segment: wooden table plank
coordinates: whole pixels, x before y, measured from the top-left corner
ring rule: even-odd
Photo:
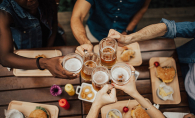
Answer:
[[[83,118],[80,116],[70,117],[70,115],[79,115],[83,114],[80,112],[82,111],[81,108],[81,101],[79,100],[75,100],[71,101],[68,101],[70,105],[71,106],[69,110],[65,110],[65,109],[60,107],[58,102],[43,103],[40,104],[56,105],[59,109],[59,116],[64,116],[61,118]],[[4,116],[4,109],[6,109],[9,107],[7,106],[3,106],[1,107],[0,108],[0,118],[3,118]],[[66,116],[68,117],[63,117]]]
[[[141,51],[152,51],[157,50],[155,51],[160,50],[174,50],[176,48],[175,44],[174,39],[157,38],[155,39],[144,41],[138,42],[140,46]]]
[[[82,116],[71,116],[69,117],[58,117],[61,118],[82,118]]]
[[[0,101],[0,105],[7,105],[10,101],[14,100],[30,102],[46,102],[57,101],[62,98],[64,98],[68,100],[73,100],[78,99],[78,96],[76,94],[73,96],[69,96],[64,90],[64,88],[62,88],[63,92],[62,95],[55,97],[57,96],[52,96],[50,93],[50,88],[41,88],[37,89],[30,89],[22,90],[6,91],[0,92],[0,96],[1,100]]]
[[[18,89],[35,88],[46,87],[50,87],[54,84],[59,85],[63,85],[63,86],[67,84],[68,83],[70,83],[74,85],[79,85],[80,83],[80,78],[72,79],[73,80],[67,79],[63,79],[51,77],[17,77],[13,76],[15,77],[4,77],[0,78],[0,83],[4,83],[2,84],[0,84],[0,90],[11,90]]]
[[[0,83],[4,83],[2,84],[0,84],[0,90],[8,90],[21,89],[32,88],[49,87],[53,85],[53,84],[60,85],[64,85],[68,83],[70,83],[76,85],[80,84],[80,80],[79,78],[70,80],[68,79],[64,79],[49,77],[0,77]],[[140,75],[138,79],[149,79],[150,77],[150,73],[148,67],[149,66],[138,66],[140,67],[135,67],[136,70],[140,72]],[[179,65],[176,66],[178,66],[177,70],[179,78],[181,75],[181,71]]]

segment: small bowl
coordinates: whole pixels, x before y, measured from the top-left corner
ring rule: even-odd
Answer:
[[[122,114],[119,110],[115,109],[112,109],[108,111],[106,117],[107,118],[111,118],[109,116],[109,112],[111,111],[116,115],[120,117],[118,118],[123,118],[122,115]],[[112,118],[114,118],[113,116]]]
[[[162,100],[166,101],[167,100],[173,100],[173,96],[172,96],[174,92],[173,88],[169,86],[165,85],[167,84],[163,83],[161,84],[165,84],[162,88],[166,91],[164,92],[171,92],[172,90],[172,94],[169,95],[164,97],[160,95],[160,88],[159,90],[160,86],[158,88],[156,92],[157,92],[157,96]]]

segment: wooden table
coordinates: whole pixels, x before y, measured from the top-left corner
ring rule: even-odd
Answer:
[[[14,76],[12,71],[8,71],[7,68],[0,66],[0,117],[3,118],[4,116],[4,109],[7,109],[9,102],[13,100],[17,100],[21,101],[41,103],[54,105],[58,106],[60,110],[59,114],[59,118],[85,118],[91,106],[91,103],[85,102],[79,100],[77,95],[70,97],[64,90],[62,95],[58,97],[52,96],[49,91],[50,87],[54,84],[61,85],[63,88],[65,84],[70,83],[76,86],[81,84],[82,80],[79,78],[72,80],[55,78],[53,77],[18,77]],[[136,83],[138,91],[145,97],[152,101],[152,96],[150,76],[149,69],[148,70],[149,64],[149,59],[152,57],[172,57],[176,60],[177,66],[177,70],[179,78],[179,83],[181,95],[181,103],[177,105],[161,105],[160,108],[161,112],[168,111],[189,112],[187,97],[184,86],[184,81],[181,75],[181,71],[178,62],[177,54],[175,50],[175,44],[173,39],[155,39],[147,41],[139,42],[141,50],[142,58],[143,62],[141,66],[134,68],[141,73]],[[77,46],[65,46],[63,47],[41,48],[44,49],[57,49],[61,50],[63,55],[74,52]],[[71,105],[71,110],[66,110],[62,109],[58,104],[58,100],[62,98],[66,98]],[[124,91],[117,90],[117,96],[118,100],[127,100],[131,97],[123,92]]]

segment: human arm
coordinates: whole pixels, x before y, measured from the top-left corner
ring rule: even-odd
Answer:
[[[48,40],[47,47],[49,47],[53,46],[54,42],[54,41],[56,37],[58,26],[57,13],[57,7],[54,0],[53,1],[52,7],[55,7],[52,9],[54,9],[53,13],[54,13],[53,17],[52,28],[52,33]]]
[[[134,42],[147,40],[151,39],[165,35],[165,34],[167,31],[167,27],[165,23],[160,23],[156,24],[153,24],[145,27],[137,32],[133,33],[129,35],[122,35],[122,34],[118,32],[113,29],[110,29],[108,36],[108,37],[115,38],[118,42],[119,46],[122,46],[127,45]]]
[[[126,28],[126,30],[131,31],[133,31],[135,27],[139,22],[147,10],[151,0],[145,0],[145,2],[140,10],[133,16],[132,20],[131,20]],[[121,33],[124,35],[128,35],[127,34],[125,31]]]
[[[83,25],[83,23],[84,19],[89,11],[89,10],[91,6],[91,4],[85,0],[77,0],[74,7],[72,14],[71,21],[71,28],[74,36],[80,44],[82,46],[80,46],[76,49],[76,53],[78,53],[82,55],[84,55],[84,52],[82,51],[86,50],[90,52],[91,52],[93,47],[91,43],[87,37],[85,29]]]
[[[195,118],[195,115],[191,114],[188,114],[183,117],[184,118]]]
[[[135,77],[136,76],[132,76],[127,84],[126,84],[122,86],[116,85],[117,84],[112,84],[116,89],[120,89],[124,91],[124,92],[128,94],[132,97],[144,108],[148,108],[150,109],[146,110],[147,114],[152,118],[164,118],[164,115],[157,109],[151,104],[141,95],[139,93],[136,88]],[[134,67],[130,65],[129,65],[132,71],[135,71]]]
[[[113,103],[117,101],[116,94],[116,89],[111,85],[106,84],[97,94],[95,100],[92,105],[88,114],[86,118],[98,118],[98,115],[100,111],[101,107],[103,107],[105,105]],[[108,94],[107,91],[110,90],[112,91]]]
[[[10,25],[13,21],[12,16],[8,13],[4,11],[0,10],[0,18],[1,16],[0,23],[0,64],[4,66],[5,67],[17,68],[22,69],[38,69],[37,65],[36,64],[36,59],[34,58],[28,58],[17,55],[14,53],[12,52],[14,51],[13,46],[13,40],[11,32]],[[41,58],[39,62],[41,67],[41,68],[48,69],[55,77],[68,78],[73,78],[72,73],[67,73],[69,72],[65,71],[61,65],[61,62],[63,57],[57,57],[53,58]]]

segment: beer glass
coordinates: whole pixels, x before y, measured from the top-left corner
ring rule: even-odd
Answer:
[[[114,65],[113,66],[111,69],[111,76],[112,82],[116,83],[114,84],[123,85],[125,84],[130,80],[131,76],[135,76],[136,79],[136,81],[139,75],[139,72],[137,71],[132,71],[130,67],[128,67],[130,66],[126,64],[121,62],[122,63],[118,63]]]
[[[109,69],[116,63],[117,59],[117,47],[118,45],[116,40],[108,37],[103,39],[102,39],[99,44],[99,51],[101,60],[101,64]]]
[[[97,66],[99,67],[94,68],[92,72],[92,85],[94,90],[98,91],[102,88],[103,88],[104,85],[109,83],[109,70],[105,67],[101,66]]]
[[[83,60],[81,56],[75,53],[69,53],[71,54],[67,54],[64,58],[62,64],[64,69],[68,71],[76,74],[80,72],[82,68],[83,62]]]
[[[81,71],[81,76],[84,81],[91,81],[91,75],[93,68],[94,68],[99,65],[100,65],[100,59],[98,54],[94,53],[85,53],[85,55],[83,57],[83,67]]]

